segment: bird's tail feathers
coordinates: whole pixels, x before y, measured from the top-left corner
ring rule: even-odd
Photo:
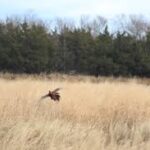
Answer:
[[[39,99],[42,100],[48,97],[50,95],[47,94],[43,96]]]

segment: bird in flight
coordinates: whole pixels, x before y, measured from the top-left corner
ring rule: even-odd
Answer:
[[[46,99],[44,98],[50,97],[51,99],[55,101],[59,101],[60,99],[60,94],[57,92],[62,88],[58,88],[52,91],[49,91],[49,93],[41,97],[41,99]]]

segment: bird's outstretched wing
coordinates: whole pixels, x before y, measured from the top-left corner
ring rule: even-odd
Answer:
[[[56,89],[51,92],[54,93],[55,93],[61,89],[63,88],[56,88]]]

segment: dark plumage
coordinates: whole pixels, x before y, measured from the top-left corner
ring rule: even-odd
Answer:
[[[58,88],[52,91],[49,91],[49,93],[41,97],[41,99],[43,99],[49,97],[53,100],[55,101],[59,101],[60,100],[60,96],[58,92],[60,89],[61,88]]]

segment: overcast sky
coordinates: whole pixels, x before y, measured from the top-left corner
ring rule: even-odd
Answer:
[[[23,15],[27,13],[27,12],[31,12],[41,18],[52,18],[57,16],[58,17],[70,17],[74,18],[74,19],[79,17],[82,15],[92,15],[90,16],[100,15],[107,18],[110,18],[120,14],[127,14],[125,15],[134,14],[138,14],[146,16],[150,16],[150,0],[58,0],[8,0],[0,0],[0,18],[5,18],[6,16],[17,15]]]

